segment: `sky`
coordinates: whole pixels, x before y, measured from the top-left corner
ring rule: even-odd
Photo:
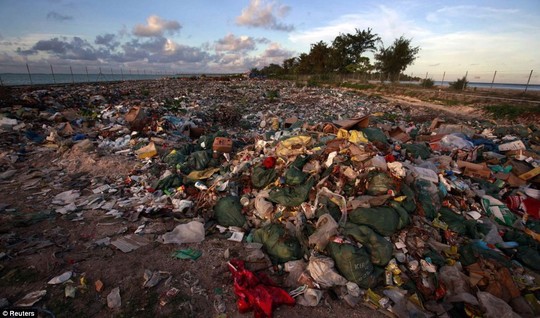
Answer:
[[[449,79],[469,73],[471,78],[490,81],[495,70],[499,80],[511,79],[525,82],[531,70],[535,70],[531,82],[540,82],[540,0],[443,1],[397,0],[299,1],[285,0],[87,0],[0,0],[0,72],[26,72],[26,63],[34,71],[48,72],[52,64],[57,72],[66,72],[70,65],[76,73],[87,67],[92,71],[99,68],[171,73],[224,73],[245,72],[254,67],[261,68],[271,63],[282,64],[283,60],[309,52],[310,45],[322,40],[330,45],[333,39],[341,33],[354,33],[355,29],[372,31],[380,36],[385,47],[401,36],[412,40],[412,45],[420,47],[418,59],[404,71],[407,75],[428,76],[440,81],[443,72]],[[373,54],[367,55],[374,64]]]

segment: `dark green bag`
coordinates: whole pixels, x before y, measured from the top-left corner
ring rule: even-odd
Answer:
[[[361,248],[347,243],[342,244],[331,242],[327,245],[326,250],[329,255],[334,261],[339,272],[348,280],[357,284],[362,288],[371,288],[377,285],[382,271],[376,269],[371,262],[368,254],[365,248]]]
[[[393,200],[389,202],[389,206],[393,208],[397,212],[399,216],[399,220],[397,228],[399,230],[403,229],[405,227],[410,224],[410,218],[408,212],[401,206],[403,205],[398,202]]]
[[[294,207],[298,206],[304,202],[308,200],[309,193],[315,182],[314,178],[310,178],[303,184],[292,187],[274,188],[270,190],[269,196],[269,200],[276,203],[289,207]]]
[[[302,184],[307,179],[308,175],[302,171],[303,166],[305,165],[310,158],[309,156],[305,156],[299,155],[290,166],[285,173],[284,178],[285,176],[285,183],[292,186]]]
[[[431,182],[426,180],[421,179],[417,179],[414,184],[416,192],[418,196],[418,200],[426,218],[429,220],[433,220],[437,215],[438,210],[438,206],[440,206],[440,199],[437,188],[437,194],[429,192],[431,186]]]
[[[414,212],[416,210],[415,193],[407,184],[403,183],[401,185],[401,195],[407,196],[406,197],[406,198],[402,203],[403,209],[404,207],[406,211],[410,213]]]
[[[183,183],[182,177],[176,174],[172,174],[160,180],[159,181],[155,187],[156,190],[166,190],[172,188],[177,188],[184,184]]]
[[[467,220],[462,216],[455,213],[451,210],[443,206],[439,211],[440,215],[440,219],[448,225],[449,229],[462,235],[465,235],[473,239],[477,239],[481,238],[480,232],[481,230],[478,223],[474,220]]]
[[[372,230],[372,229],[366,226],[358,225],[353,223],[347,222],[343,228],[343,234],[351,236],[358,242],[365,246],[368,252],[371,262],[375,265],[386,266],[392,257],[393,253],[393,247],[392,243]]]
[[[261,166],[257,166],[252,169],[251,179],[252,183],[255,188],[263,188],[265,187],[272,182],[277,178],[277,174],[275,170],[276,169],[267,169]]]
[[[235,196],[230,196],[228,197],[224,197],[219,199],[214,207],[214,216],[216,219],[218,224],[226,227],[231,226],[243,227],[246,222],[246,218],[242,212],[242,206],[240,202],[239,197]]]
[[[393,208],[389,207],[374,207],[372,208],[358,208],[349,213],[349,220],[354,223],[358,225],[366,225],[370,227],[380,234],[384,236],[391,236],[397,230],[399,222],[399,217],[397,212]]]
[[[254,242],[263,244],[264,249],[274,263],[284,263],[292,260],[296,260],[302,258],[301,246],[296,238],[289,235],[289,234],[280,224],[271,224],[254,231],[253,240]]]
[[[369,141],[372,142],[379,142],[387,144],[387,137],[383,131],[381,129],[377,128],[370,127],[368,128],[362,128],[361,130]]]
[[[417,143],[415,144],[403,144],[403,148],[415,159],[419,157],[424,160],[430,157],[430,149],[426,144],[422,143]]]
[[[197,151],[192,153],[188,158],[187,162],[189,167],[193,170],[203,170],[207,168],[210,161],[211,160],[210,151],[204,150],[200,150],[202,151]]]
[[[315,215],[317,219],[321,216],[325,214],[330,214],[335,221],[338,222],[340,221],[342,215],[341,210],[338,205],[331,201],[328,197],[324,196],[320,196],[319,200],[318,201],[318,205],[316,208]]]
[[[367,194],[375,196],[387,194],[389,190],[395,190],[394,181],[391,176],[384,172],[369,172],[368,176]]]
[[[536,271],[540,271],[540,255],[537,250],[532,248],[528,246],[518,246],[517,249],[516,258],[520,261],[526,266]]]

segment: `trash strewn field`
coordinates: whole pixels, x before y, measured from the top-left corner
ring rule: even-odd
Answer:
[[[168,317],[306,317],[422,317],[539,316],[540,132],[538,125],[514,123],[510,125],[484,115],[447,112],[373,94],[363,95],[351,90],[300,86],[294,82],[203,78],[114,83],[103,85],[50,86],[38,89],[19,87],[4,91],[0,107],[0,308],[32,307],[46,317]]]

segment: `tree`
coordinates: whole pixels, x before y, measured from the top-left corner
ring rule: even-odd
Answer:
[[[291,74],[295,73],[295,69],[298,67],[299,63],[299,59],[295,57],[291,57],[293,58],[285,59],[283,62],[283,69],[286,74]]]
[[[362,54],[368,51],[376,51],[376,43],[380,41],[380,37],[372,32],[371,27],[366,30],[355,29],[355,34],[346,33],[348,34],[339,34],[332,43],[332,55],[333,69],[341,73],[347,72],[350,68],[349,65],[360,64],[364,63]]]
[[[330,69],[331,65],[330,60],[330,52],[331,50],[325,42],[321,41],[317,43],[311,45],[311,49],[309,55],[309,60],[311,67],[311,72],[317,74],[322,74],[327,73]]]
[[[391,81],[395,81],[398,79],[398,75],[414,62],[420,49],[419,47],[411,47],[411,39],[405,39],[402,35],[400,38],[396,39],[392,45],[388,48],[380,47],[375,55],[375,59],[377,60],[376,68],[389,77]]]
[[[455,90],[463,90],[467,88],[468,82],[466,79],[465,75],[463,78],[459,79],[458,79],[454,82],[449,83],[449,87]]]

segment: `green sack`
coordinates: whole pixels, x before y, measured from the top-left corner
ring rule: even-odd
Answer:
[[[416,210],[415,193],[407,184],[403,183],[401,185],[401,195],[402,195],[406,196],[406,200],[402,201],[402,205],[405,210],[410,213],[414,212]]]
[[[393,253],[393,247],[392,243],[376,233],[370,228],[366,226],[358,225],[348,222],[343,228],[343,234],[351,236],[358,242],[365,246],[370,257],[371,261],[374,265],[386,266],[392,257]]]
[[[271,224],[254,231],[253,240],[254,242],[263,244],[264,249],[274,263],[284,263],[293,260],[297,260],[302,258],[301,246],[296,238],[292,236],[279,224]]]
[[[349,213],[349,220],[354,223],[358,225],[366,225],[374,229],[378,233],[384,236],[391,236],[397,230],[399,222],[399,217],[397,212],[393,208],[389,207],[381,207],[363,208],[361,207],[356,209]]]
[[[251,176],[251,181],[254,187],[257,188],[263,188],[265,187],[272,182],[277,178],[277,174],[275,170],[276,169],[267,169],[261,166],[257,166],[253,168]]]
[[[243,227],[246,222],[246,219],[242,212],[242,206],[240,200],[238,196],[231,196],[225,197],[219,199],[214,207],[214,216],[216,219],[218,224],[226,227],[231,226]]]
[[[438,188],[429,181],[421,179],[417,179],[414,184],[416,192],[418,196],[419,207],[423,210],[425,217],[429,220],[433,220],[436,216],[441,204],[439,195]]]
[[[340,221],[342,215],[341,210],[337,204],[336,204],[327,197],[325,196],[320,196],[318,201],[318,205],[316,208],[315,215],[317,219],[321,216],[325,214],[330,214],[335,221],[338,222]]]
[[[463,266],[468,266],[477,262],[479,257],[486,259],[492,259],[496,261],[502,265],[506,267],[512,267],[512,262],[507,259],[506,257],[495,251],[488,248],[483,247],[478,243],[482,242],[472,242],[472,243],[461,245],[458,250],[460,257],[460,261]]]
[[[415,144],[403,144],[402,147],[415,159],[419,157],[424,160],[428,158],[429,158],[430,154],[431,154],[430,149],[426,144],[422,143],[417,143]]]
[[[525,265],[536,271],[540,271],[540,255],[537,250],[532,248],[528,246],[518,246],[517,249],[516,258],[520,261]]]
[[[308,178],[308,174],[303,172],[302,169],[307,162],[310,158],[309,156],[305,156],[299,155],[290,166],[285,173],[284,178],[285,176],[285,183],[289,185],[298,185],[303,183]]]
[[[187,156],[177,151],[175,151],[170,153],[163,158],[163,162],[164,162],[170,167],[176,167],[177,165],[182,163],[186,161],[187,157]]]
[[[397,228],[399,230],[403,229],[405,227],[410,224],[410,218],[408,212],[401,206],[403,205],[398,202],[393,200],[389,202],[389,206],[393,208],[398,214],[399,216],[399,220]]]
[[[369,141],[371,142],[375,142],[375,141],[387,144],[387,137],[383,131],[381,129],[377,128],[370,127],[368,128],[362,128],[361,130]]]
[[[154,188],[157,190],[166,190],[172,188],[177,188],[184,184],[182,179],[183,178],[176,174],[172,174],[158,181],[157,185]]]
[[[440,219],[447,224],[449,229],[461,235],[465,235],[473,239],[480,239],[481,237],[479,230],[478,223],[474,220],[467,220],[462,216],[455,213],[451,210],[445,207],[439,209]]]
[[[394,181],[391,176],[384,172],[370,172],[367,178],[368,182],[366,190],[367,194],[375,196],[388,194],[388,190],[395,190]]]
[[[207,168],[209,163],[210,163],[211,157],[211,151],[202,150],[201,151],[197,151],[192,153],[188,158],[187,162],[189,167],[193,170],[203,170]]]
[[[367,289],[374,287],[378,284],[381,271],[375,269],[365,248],[361,248],[350,244],[342,244],[331,242],[327,245],[326,250],[329,255],[334,261],[337,269],[346,279],[359,285],[359,287]]]
[[[303,184],[292,187],[276,188],[271,189],[269,196],[269,200],[276,203],[289,207],[295,207],[308,200],[309,196],[309,193],[315,182],[314,178],[310,178]]]

